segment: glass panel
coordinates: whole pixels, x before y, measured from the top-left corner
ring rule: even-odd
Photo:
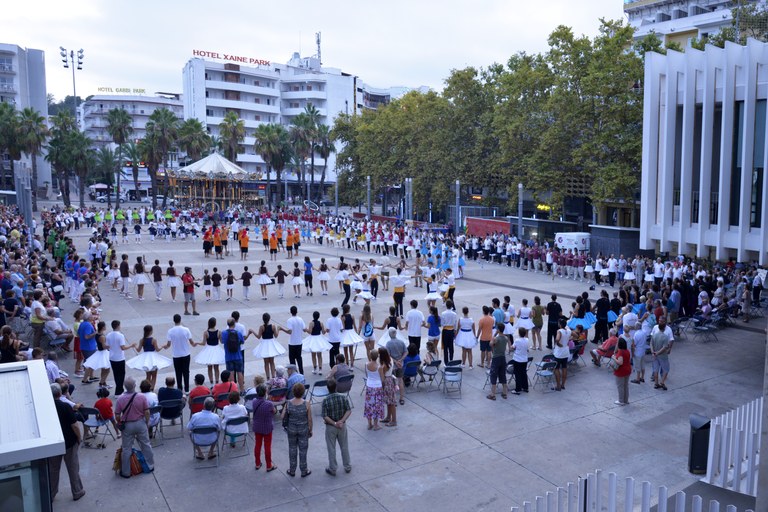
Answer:
[[[757,228],[761,227],[762,208],[763,198],[762,192],[763,186],[764,173],[763,164],[765,155],[766,135],[766,100],[758,100],[756,105],[755,124],[755,136],[753,154],[753,167],[751,188],[750,223],[750,227]]]
[[[742,171],[743,126],[744,106],[744,101],[737,101],[734,108],[733,145],[732,169],[730,187],[730,196],[729,225],[734,226],[739,226],[740,200],[740,191]]]

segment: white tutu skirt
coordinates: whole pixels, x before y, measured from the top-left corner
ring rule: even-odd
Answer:
[[[293,277],[291,282],[293,286],[300,286],[304,284],[304,281],[302,277]]]
[[[385,329],[384,334],[378,339],[377,344],[380,347],[386,347],[387,342],[391,339],[389,335],[388,329]],[[407,347],[409,343],[407,339],[408,338],[403,335],[402,331],[398,331],[398,332],[396,337],[404,342]]]
[[[430,292],[425,296],[425,300],[429,301],[434,300],[438,300],[442,298],[442,295],[438,292]]]
[[[605,277],[609,276],[609,273],[608,269],[603,269],[599,271],[599,275]]]
[[[268,275],[264,274],[260,274],[256,281],[258,285],[259,284],[262,285],[267,285],[272,283],[271,279]]]
[[[162,369],[171,366],[172,362],[171,359],[161,355],[154,351],[142,352],[137,356],[126,361],[126,365],[131,368],[144,371],[150,371]]]
[[[149,279],[145,274],[141,273],[142,274],[137,274],[135,277],[135,284],[138,285],[145,285],[150,284],[150,280]]]
[[[352,346],[361,343],[364,339],[359,335],[352,329],[343,330],[340,342],[341,346]]]
[[[460,330],[459,331],[455,338],[454,343],[459,346],[466,349],[471,349],[475,347],[478,343],[477,338],[473,335],[471,330],[468,331]],[[506,326],[505,328],[505,335],[506,333]]]
[[[449,290],[449,286],[446,284],[441,284],[438,288],[438,292],[443,293],[447,292]]]
[[[182,287],[182,283],[181,279],[177,276],[173,276],[168,278],[168,286],[171,288],[177,287]]]
[[[340,274],[336,274],[334,277],[335,280],[339,281],[343,281],[345,280],[344,276]]]
[[[375,297],[369,292],[371,291],[364,290],[358,294],[358,297],[365,300],[371,300]]]
[[[219,344],[215,346],[208,345],[196,356],[194,360],[196,364],[207,366],[208,365],[225,365],[225,355],[223,346]]]
[[[647,282],[652,282],[654,281],[654,277],[653,274],[645,274],[644,281]]]
[[[331,344],[324,335],[313,335],[306,338],[302,341],[302,350],[305,352],[322,352],[330,350],[333,346]]]
[[[84,367],[89,368],[95,370],[107,369],[111,369],[111,366],[109,358],[109,350],[100,350],[102,351],[97,351],[87,359],[83,364]]]
[[[286,350],[282,345],[273,338],[271,339],[263,339],[253,350],[253,355],[257,358],[270,358],[285,354]]]
[[[633,271],[629,271],[625,273],[624,278],[625,281],[633,281],[636,279],[636,275],[635,274]]]
[[[358,281],[352,281],[350,284],[351,291],[352,290],[358,291],[362,291],[363,287],[362,288],[362,283]]]
[[[507,322],[505,322],[503,334],[508,335],[514,335],[515,333],[515,325],[511,323]]]
[[[330,276],[328,272],[320,272],[318,275],[318,280],[321,281],[328,281],[330,280]]]
[[[107,275],[108,279],[115,279],[120,277],[120,274],[119,269],[110,269]]]
[[[516,324],[516,327],[523,327],[530,331],[534,326],[534,324],[530,318],[518,318],[518,320]]]
[[[594,272],[594,268],[590,265],[586,265],[588,266],[585,266],[584,271],[586,273],[592,273]]]

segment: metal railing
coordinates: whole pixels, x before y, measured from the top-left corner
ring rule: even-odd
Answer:
[[[616,474],[612,472],[607,475],[598,469],[595,473],[588,474],[586,478],[579,478],[577,483],[569,482],[566,487],[558,487],[555,491],[547,492],[545,496],[537,496],[533,502],[524,501],[521,507],[511,506],[511,512],[598,512],[605,510],[613,512],[649,512],[652,506],[653,488],[651,482],[643,481],[637,490],[635,479],[631,477],[625,478],[622,486]],[[658,486],[656,494],[659,512],[738,512],[734,505],[722,505],[714,499],[705,505],[703,497],[696,495],[692,496],[690,508],[687,504],[686,492],[681,491],[673,495],[673,506],[668,506],[669,492],[666,486]],[[741,512],[754,512],[749,509]]]

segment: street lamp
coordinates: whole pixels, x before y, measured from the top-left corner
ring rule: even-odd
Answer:
[[[60,46],[60,54],[63,64],[63,68],[68,69],[71,65],[72,73],[74,104],[74,116],[76,124],[78,124],[77,105],[76,85],[75,78],[75,70],[82,70],[82,66],[84,58],[84,53],[83,49],[79,49],[75,54],[74,50],[68,50]]]

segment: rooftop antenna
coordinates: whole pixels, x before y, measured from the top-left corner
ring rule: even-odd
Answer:
[[[316,35],[317,55],[318,60],[322,66],[321,51],[321,32],[318,32],[314,35]]]

